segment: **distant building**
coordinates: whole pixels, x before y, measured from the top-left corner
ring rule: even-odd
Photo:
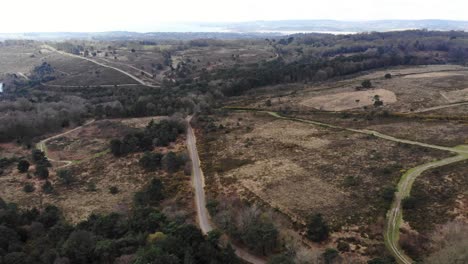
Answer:
[[[0,83],[0,93],[3,93],[3,83]]]

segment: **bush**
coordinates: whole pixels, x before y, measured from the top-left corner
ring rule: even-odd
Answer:
[[[390,202],[393,201],[394,195],[397,190],[395,187],[388,186],[384,188],[382,192],[382,197],[386,202]]]
[[[49,172],[47,166],[43,164],[38,164],[37,166],[36,164],[36,169],[35,174],[38,178],[43,179],[47,179],[49,175]]]
[[[42,187],[42,189],[45,193],[49,194],[53,193],[54,189],[50,181],[46,181]]]
[[[372,84],[370,80],[365,80],[361,83],[362,87],[367,89],[372,87]]]
[[[311,216],[310,216],[307,222],[307,237],[311,240],[315,242],[321,242],[327,239],[328,239],[329,232],[329,228],[328,226],[323,219],[322,215],[320,214],[315,214]]]
[[[23,187],[23,191],[27,193],[30,193],[35,191],[35,187],[30,183],[26,183]]]
[[[389,73],[385,74],[385,76],[386,79],[391,79],[392,77],[393,76]]]
[[[163,156],[161,153],[157,153],[145,152],[145,153],[139,161],[139,163],[144,169],[152,171],[159,169],[162,165],[162,160]]]
[[[348,252],[350,250],[350,246],[347,242],[343,241],[339,241],[337,245],[337,249],[341,252]]]
[[[407,210],[414,209],[415,209],[417,205],[418,199],[412,196],[408,196],[402,200],[402,205],[403,209]]]
[[[339,252],[335,249],[331,248],[327,248],[323,254],[323,258],[324,258],[326,264],[332,263],[339,255]]]
[[[162,200],[164,199],[164,187],[160,179],[153,179],[149,185],[144,189],[143,190],[136,193],[134,197],[134,201],[137,206],[141,206],[156,205]]]
[[[118,193],[119,191],[118,187],[114,186],[112,186],[109,188],[109,192],[114,195]]]
[[[20,173],[25,173],[29,170],[30,164],[27,160],[20,160],[18,163],[17,168]]]
[[[71,171],[67,169],[62,169],[57,171],[57,175],[61,182],[66,185],[68,186],[75,182],[75,179]]]

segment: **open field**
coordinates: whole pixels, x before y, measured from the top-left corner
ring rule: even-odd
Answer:
[[[383,197],[384,189],[395,186],[403,171],[419,164],[431,161],[449,155],[446,153],[392,142],[364,135],[277,119],[260,114],[246,113],[231,113],[226,117],[217,117],[216,126],[221,124],[225,127],[214,134],[205,137],[200,148],[210,196],[214,199],[219,193],[230,192],[239,192],[252,201],[259,200],[290,216],[292,220],[302,224],[310,213],[322,213],[338,235],[342,232],[354,228],[368,234],[363,237],[359,234],[355,234],[363,247],[367,247],[376,243],[383,242],[382,233],[371,231],[369,227],[378,223],[379,219],[384,217],[389,205]],[[370,242],[363,238],[369,236],[376,240]]]
[[[363,112],[369,112],[375,110],[386,110],[392,112],[399,112],[408,113],[432,107],[465,101],[466,91],[466,83],[468,79],[468,68],[454,65],[436,65],[434,66],[408,67],[400,67],[377,71],[333,82],[329,81],[321,84],[309,85],[305,84],[285,85],[283,90],[281,86],[251,92],[257,95],[250,100],[239,100],[238,102],[250,107],[264,106],[264,102],[269,99],[272,103],[271,108],[277,110],[286,108],[308,110],[314,109],[332,111],[340,111],[349,110]],[[358,90],[363,80],[371,80],[373,87],[363,92]],[[467,113],[456,108],[444,110],[452,115],[462,115]],[[375,94],[379,96],[384,105],[377,108],[373,106]],[[391,73],[393,77],[389,79],[384,78],[385,73]]]
[[[47,154],[53,160],[72,160],[72,165],[66,168],[74,175],[75,181],[69,186],[64,185],[56,175],[57,167],[51,168],[49,179],[55,189],[51,195],[45,193],[40,189],[44,181],[38,180],[33,174],[34,169],[30,168],[28,173],[31,177],[19,173],[15,166],[10,166],[0,178],[0,191],[3,199],[17,203],[23,207],[36,207],[40,208],[47,204],[54,204],[62,210],[66,219],[74,224],[85,219],[92,213],[102,214],[114,212],[125,212],[130,210],[134,193],[140,190],[153,178],[160,178],[165,184],[168,200],[164,203],[176,214],[191,214],[189,178],[182,172],[178,172],[171,175],[161,171],[149,172],[143,169],[138,162],[143,153],[138,153],[119,158],[115,158],[109,151],[109,141],[114,138],[118,138],[141,127],[153,119],[158,120],[159,116],[155,118],[103,120],[97,121],[70,133],[47,142]],[[9,155],[29,157],[31,151],[12,144],[2,144],[0,150],[3,157]],[[157,151],[169,151],[180,152],[185,151],[185,145],[182,138],[177,143],[165,148],[158,148]],[[23,192],[23,186],[27,183],[33,184],[37,190],[31,193]],[[115,186],[119,191],[115,194],[110,193],[109,188]]]

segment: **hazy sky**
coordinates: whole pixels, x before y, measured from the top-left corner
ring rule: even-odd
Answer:
[[[304,19],[368,20],[387,19],[439,19],[468,20],[468,0],[319,0],[172,0],[53,0],[0,0],[0,32],[31,32],[70,31],[100,31],[123,30],[144,32],[159,30],[163,22],[197,21],[214,22],[221,21],[225,22],[238,21]]]

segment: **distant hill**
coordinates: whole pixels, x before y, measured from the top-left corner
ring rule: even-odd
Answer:
[[[468,21],[434,20],[387,20],[365,21],[348,21],[326,20],[289,20],[285,21],[260,21],[236,23],[218,24],[211,25],[226,29],[225,30],[232,32],[318,32],[355,32],[353,33],[376,31],[389,31],[415,29],[422,29],[448,31],[452,30],[461,31],[468,30]]]
[[[59,40],[70,39],[120,40],[142,40],[146,39],[157,40],[171,39],[184,40],[206,38],[229,39],[241,39],[271,37],[299,33],[315,33],[348,34],[367,32],[376,32],[395,31],[415,29],[423,29],[441,31],[468,31],[468,21],[438,20],[391,20],[357,21],[317,20],[285,20],[283,21],[257,21],[230,23],[202,23],[198,22],[176,23],[159,25],[155,30],[155,32],[143,33],[120,31],[92,33],[86,32],[24,33],[16,33],[0,34],[0,40],[11,39]]]

